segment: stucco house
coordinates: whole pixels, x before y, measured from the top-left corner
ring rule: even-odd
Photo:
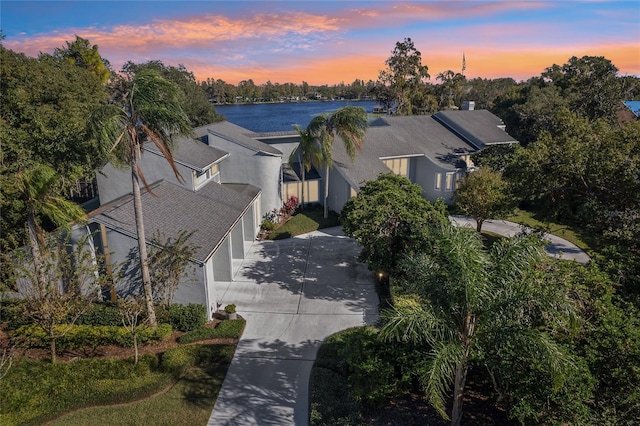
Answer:
[[[288,165],[290,155],[297,149],[299,138],[298,132],[281,132],[258,134],[228,122],[219,122],[197,128],[193,138],[180,138],[175,141],[173,155],[182,179],[178,179],[162,154],[151,144],[145,145],[140,165],[152,189],[141,191],[147,239],[159,232],[173,238],[181,231],[193,232],[191,242],[199,247],[173,299],[178,303],[200,303],[208,307],[211,315],[215,310],[218,296],[215,283],[229,283],[254,240],[265,214],[280,207],[290,195],[301,196],[300,164]],[[375,179],[379,174],[392,172],[405,176],[422,187],[424,197],[432,201],[440,197],[450,202],[458,180],[472,165],[470,155],[490,145],[517,143],[506,131],[503,122],[490,112],[481,110],[442,111],[431,116],[385,116],[374,119],[367,130],[362,149],[351,162],[340,139],[335,140],[333,166],[329,173],[329,208],[339,212],[349,198],[356,195],[364,182]],[[89,226],[75,230],[79,233],[93,232],[95,249],[107,257],[107,263],[113,267],[136,256],[137,245],[130,172],[107,165],[96,175],[101,207],[89,214]],[[306,174],[305,198],[307,202],[322,204],[324,168],[318,166]],[[120,293],[128,291],[132,283],[123,281],[114,286]]]
[[[473,165],[470,158],[472,154],[488,146],[498,144],[513,144],[518,142],[506,132],[504,122],[487,110],[460,110],[458,111],[442,111],[430,116],[383,116],[371,122],[364,139],[362,150],[357,152],[355,160],[351,161],[341,141],[337,137],[334,148],[334,166],[329,173],[329,208],[339,212],[349,198],[357,194],[362,184],[367,181],[376,179],[379,174],[392,172],[404,176],[421,187],[423,196],[432,201],[442,197],[447,203],[452,201],[457,182]],[[324,178],[324,170],[319,170],[320,175]]]
[[[145,230],[148,245],[153,236],[161,233],[166,237],[175,237],[181,231],[193,233],[190,242],[198,248],[186,271],[174,297],[176,303],[198,303],[207,306],[211,315],[217,308],[216,282],[230,282],[259,230],[261,218],[261,189],[248,183],[225,183],[222,178],[224,162],[230,160],[232,154],[190,138],[180,138],[174,142],[173,156],[182,179],[177,178],[165,159],[155,146],[145,144],[140,165],[151,190],[142,189],[142,201]],[[90,213],[88,226],[74,229],[75,236],[91,231],[94,235],[93,244],[97,252],[105,257],[107,269],[113,269],[126,264],[137,255],[137,241],[130,173],[107,164],[97,175],[101,207]],[[138,272],[129,270],[128,278],[120,278],[114,287],[118,293],[125,294],[138,285]]]

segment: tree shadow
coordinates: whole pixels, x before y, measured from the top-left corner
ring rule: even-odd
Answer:
[[[355,240],[339,235],[309,235],[302,238],[294,238],[276,241],[261,241],[256,243],[250,256],[244,260],[233,281],[255,282],[257,286],[266,285],[276,285],[281,289],[296,295],[300,294],[303,300],[334,302],[340,302],[350,313],[363,311],[367,314],[376,314],[379,301],[376,292],[374,272],[368,270],[366,265],[358,261],[360,249]],[[327,312],[321,310],[316,313]],[[318,309],[322,309],[318,303]]]
[[[308,402],[310,374],[314,361],[303,356],[314,348],[316,352],[321,343],[308,340],[292,344],[277,340],[269,343],[259,343],[256,349],[235,357],[228,371],[209,423],[211,425],[244,424],[276,425],[291,424],[308,424],[309,409]]]

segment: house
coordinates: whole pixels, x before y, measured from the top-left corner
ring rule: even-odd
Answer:
[[[260,217],[264,216],[267,212],[282,207],[281,189],[283,154],[280,150],[251,136],[256,136],[252,132],[234,124],[225,121],[211,124],[195,129],[195,136],[206,146],[229,154],[220,164],[219,183],[247,183],[262,189],[259,213]],[[289,161],[287,156],[285,161]]]
[[[232,158],[232,154],[190,138],[179,138],[174,142],[173,157],[182,178],[178,179],[164,157],[153,145],[145,144],[140,166],[150,187],[141,191],[145,233],[149,245],[154,235],[176,236],[181,230],[193,234],[189,242],[198,248],[186,270],[174,297],[176,303],[198,303],[207,306],[211,315],[217,308],[216,282],[230,282],[254,240],[261,222],[261,189],[248,183],[225,183],[222,178],[224,163]],[[138,247],[130,172],[116,168],[109,164],[97,174],[101,207],[89,213],[88,226],[74,229],[77,240],[82,234],[93,233],[93,245],[98,253],[104,256],[107,269],[115,269],[124,265],[134,265]],[[136,265],[114,284],[116,293],[123,294],[139,287],[139,272]]]
[[[142,190],[143,213],[148,245],[153,235],[161,232],[173,238],[181,231],[193,232],[191,242],[198,248],[174,297],[176,303],[200,303],[215,311],[218,298],[217,283],[230,283],[255,238],[265,214],[279,208],[290,195],[302,196],[300,163],[288,164],[290,157],[294,159],[299,140],[298,132],[279,132],[256,134],[227,121],[195,128],[195,138],[177,138],[172,153],[181,178],[177,178],[161,152],[151,144],[143,145],[144,154],[139,163],[151,190]],[[422,187],[423,196],[431,201],[440,198],[451,201],[458,180],[472,165],[470,155],[490,145],[518,143],[505,132],[502,120],[487,111],[479,110],[441,111],[431,116],[385,116],[374,119],[367,130],[362,149],[352,162],[339,139],[335,140],[333,166],[329,173],[329,208],[339,212],[348,199],[356,195],[365,181],[376,179],[379,174],[392,172],[405,176]],[[114,267],[136,257],[137,245],[130,172],[106,165],[97,176],[101,207],[90,213],[88,227],[75,229],[78,234],[93,232],[95,250],[105,255],[108,265]],[[307,202],[322,204],[325,170],[318,167],[305,174],[305,198]],[[117,282],[114,288],[121,293],[135,287],[138,274],[134,267],[131,279]]]
[[[374,180],[379,174],[392,172],[404,176],[421,187],[423,196],[432,201],[442,197],[449,204],[456,188],[456,183],[473,165],[470,158],[472,154],[490,145],[519,143],[506,132],[504,124],[496,115],[484,110],[461,110],[459,111],[442,111],[430,116],[390,116],[380,117],[371,122],[364,139],[362,150],[357,152],[353,163],[347,154],[341,141],[337,138],[334,144],[334,166],[329,173],[329,208],[335,211],[340,211],[348,199],[358,193],[361,185],[368,180]],[[320,175],[324,179],[324,170],[319,170]]]

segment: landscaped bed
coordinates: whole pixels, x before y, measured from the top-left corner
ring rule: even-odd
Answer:
[[[77,348],[60,351],[56,365],[50,362],[48,350],[41,348],[22,349],[0,385],[0,418],[3,425],[39,423],[57,419],[53,424],[187,424],[203,424],[209,418],[239,338],[244,328],[245,319],[231,320],[216,319],[199,328],[201,334],[190,338],[191,344],[180,344],[180,340],[190,332],[173,331],[168,338],[139,347],[140,358],[138,364],[134,365],[134,348],[111,345]]]

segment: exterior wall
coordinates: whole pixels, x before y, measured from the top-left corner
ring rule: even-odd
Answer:
[[[259,214],[261,218],[266,213],[282,206],[282,199],[280,191],[282,156],[271,156],[254,151],[211,134],[208,134],[208,145],[224,150],[230,154],[229,158],[220,164],[220,175],[221,183],[247,183],[262,189],[260,210]]]
[[[151,184],[163,179],[170,182],[180,185],[188,189],[193,190],[194,186],[192,170],[181,164],[176,165],[184,182],[180,182],[165,158],[150,152],[145,152],[139,162],[140,166],[143,171],[147,183]],[[131,172],[129,168],[119,169],[108,163],[100,172],[96,174],[100,203],[104,204],[122,196],[132,192],[132,187]]]
[[[242,222],[238,222],[231,232],[230,236],[231,238],[231,243],[232,259],[244,259],[245,255],[244,250],[244,232]]]
[[[256,212],[257,208],[256,204],[252,204],[245,214],[242,219],[241,224],[243,228],[244,241],[248,242],[253,241],[259,230],[260,222],[256,221],[257,216]],[[258,203],[258,201],[255,202]]]
[[[109,262],[113,272],[117,271],[118,265],[124,265],[126,273],[122,279],[114,284],[117,295],[124,296],[137,293],[142,291],[138,259],[137,239],[120,233],[105,227],[107,242],[107,249],[103,245],[101,235],[97,232],[94,239],[97,253],[102,253],[109,250]],[[196,303],[207,306],[207,280],[205,275],[206,271],[204,265],[192,262],[186,267],[172,302],[182,304]],[[104,289],[103,297],[110,298],[109,289]],[[99,228],[98,224],[93,223],[90,228]]]
[[[427,157],[416,157],[415,178],[414,182],[422,187],[422,196],[430,201],[434,201],[439,198],[443,198],[447,204],[452,203],[458,171],[440,167],[431,162]],[[451,188],[447,189],[446,185],[447,173],[452,175]],[[439,189],[437,183],[437,173],[441,175]]]
[[[344,205],[351,197],[351,187],[342,175],[334,168],[330,170],[329,177],[329,190],[328,205],[330,210],[340,213]],[[320,189],[321,194],[319,198],[324,199],[324,182],[321,182]]]
[[[232,267],[231,246],[231,240],[228,235],[212,257],[212,261],[214,273],[214,279],[217,281],[231,281],[233,277]]]

